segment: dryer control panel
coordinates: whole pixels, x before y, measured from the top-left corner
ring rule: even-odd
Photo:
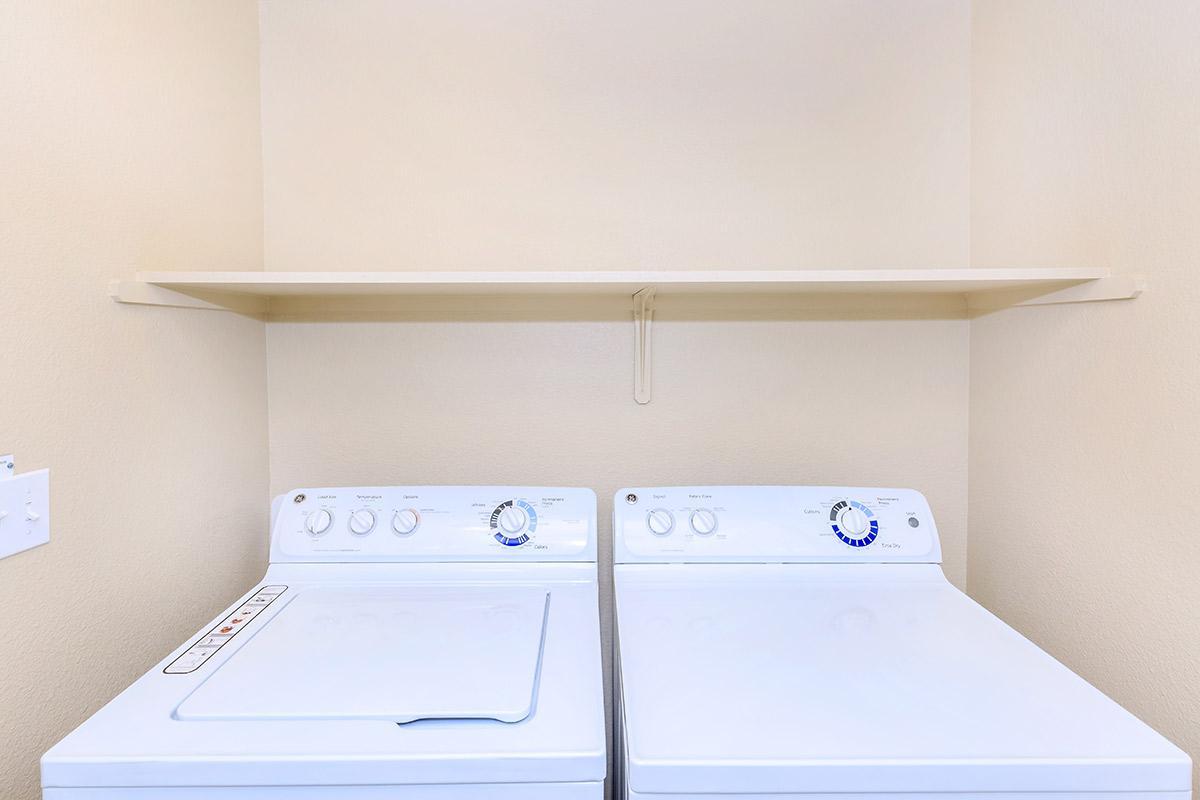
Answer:
[[[614,497],[614,555],[617,563],[654,562],[898,562],[941,563],[940,545],[933,516],[923,495],[915,490],[848,487],[725,486],[721,487],[657,487],[621,489]]]
[[[297,489],[277,499],[270,554],[273,562],[422,561],[596,561],[596,495],[589,489],[533,487],[469,487],[417,486],[413,487],[356,487]]]

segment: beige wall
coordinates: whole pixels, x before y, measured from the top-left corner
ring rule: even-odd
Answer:
[[[584,2],[580,0],[512,0],[485,8],[469,2],[363,0],[296,2],[262,2],[262,68],[267,268],[271,269],[668,268],[791,268],[813,266],[964,266],[967,255],[969,5],[961,0],[756,0],[734,3],[711,0]]]
[[[115,305],[106,295],[106,282],[141,268],[257,268],[262,261],[256,6],[243,2],[1,2],[0,7],[0,404],[0,452],[15,452],[19,469],[52,468],[52,543],[0,562],[0,798],[23,800],[39,797],[38,759],[44,750],[156,662],[260,575],[265,555],[266,446],[263,324],[231,315]]]
[[[1188,0],[1135,4],[1113,0],[993,0],[974,3],[972,264],[980,267],[1031,263],[1094,264],[1147,273],[1150,289],[1136,302],[1019,309],[983,317],[971,323],[970,512],[969,588],[982,602],[1191,753],[1200,758],[1200,543],[1191,521],[1200,516],[1196,487],[1200,452],[1200,327],[1196,323],[1200,289],[1200,5]]]

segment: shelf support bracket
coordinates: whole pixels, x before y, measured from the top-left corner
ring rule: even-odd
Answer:
[[[113,300],[119,303],[234,312],[247,315],[261,315],[267,312],[269,305],[269,298],[251,295],[198,291],[193,294],[187,294],[150,283],[138,281],[117,281],[110,283],[109,293]]]
[[[652,355],[652,344],[651,331],[656,291],[654,287],[646,287],[633,294],[633,314],[635,326],[634,369],[634,399],[639,404],[648,404],[651,399]]]
[[[1138,273],[1105,277],[1087,281],[1048,292],[1038,288],[1024,288],[1008,289],[969,295],[967,300],[969,316],[977,316],[1005,308],[1135,299],[1141,295],[1146,287],[1146,278]]]

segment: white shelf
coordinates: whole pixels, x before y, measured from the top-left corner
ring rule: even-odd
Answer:
[[[660,295],[671,293],[893,293],[958,294],[966,296],[969,308],[1038,303],[1074,302],[1135,297],[1141,290],[1141,280],[1134,276],[1112,276],[1108,270],[1085,268],[1025,268],[1005,269],[730,270],[538,271],[293,272],[246,271],[242,272],[139,272],[134,280],[113,283],[112,296],[120,302],[164,306],[222,309],[246,313],[267,313],[272,297],[356,295],[482,294],[510,293],[631,295],[650,287]]]
[[[113,282],[110,294],[121,303],[233,311],[270,318],[272,298],[401,295],[491,295],[501,293],[556,295],[604,294],[631,298],[635,328],[634,399],[641,404],[650,402],[653,357],[651,332],[656,296],[670,294],[724,293],[793,294],[810,293],[948,295],[962,296],[966,313],[975,314],[1009,306],[1083,302],[1136,298],[1144,284],[1139,276],[1114,276],[1104,269],[1071,268],[1019,269],[952,269],[597,271],[502,271],[342,272],[143,272],[130,281]]]

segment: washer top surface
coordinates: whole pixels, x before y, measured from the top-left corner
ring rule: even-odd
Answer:
[[[423,719],[492,719],[513,723],[530,716],[551,594],[544,588],[425,587],[389,586],[349,587],[315,587],[299,594],[202,685],[177,708],[181,720],[324,719],[376,719],[402,723]]]
[[[354,786],[387,793],[388,787],[508,784],[592,784],[605,778],[606,752],[595,546],[595,496],[590,490],[534,487],[359,487],[295,490],[280,500],[272,538],[272,560],[264,579],[53,748],[42,759],[43,787],[163,790],[176,786],[219,797],[218,787],[274,787],[274,791],[338,791]]]
[[[1084,791],[1187,791],[1190,787],[1190,761],[1179,749],[956,589],[934,563],[886,563],[887,551],[846,544],[860,563],[743,563],[754,546],[754,529],[736,511],[736,501],[712,500],[727,538],[722,544],[686,528],[677,540],[662,537],[658,564],[641,529],[629,562],[615,566],[615,586],[622,710],[629,786],[636,792],[689,793]],[[881,507],[872,495],[862,502],[880,522],[878,540],[881,544],[915,542],[911,531],[934,528],[922,498]],[[863,490],[832,490],[817,514],[804,515],[807,500],[793,507],[791,550],[762,552],[763,560],[801,562],[805,538],[827,537],[831,509]],[[713,551],[735,552],[738,563],[688,563],[692,538],[711,562]],[[619,493],[616,526],[646,526],[646,508],[622,509]],[[689,508],[674,495],[658,502],[686,521]],[[823,538],[812,546],[813,561],[829,561],[830,540]],[[782,523],[767,533],[771,547],[779,547]],[[906,522],[914,509],[919,526]],[[900,558],[913,557],[898,545]]]

